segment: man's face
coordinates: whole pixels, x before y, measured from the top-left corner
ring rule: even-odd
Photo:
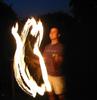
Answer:
[[[58,39],[58,29],[56,28],[51,28],[49,35],[50,39],[50,40],[54,40]]]

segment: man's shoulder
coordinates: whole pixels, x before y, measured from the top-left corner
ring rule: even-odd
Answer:
[[[57,46],[58,48],[63,49],[64,49],[64,44],[60,43],[58,43]]]
[[[52,49],[54,48],[57,49],[55,48],[60,49],[64,49],[64,44],[60,43],[58,43],[55,45],[51,45],[51,43],[50,43],[46,45],[45,48],[46,49]]]
[[[57,44],[61,47],[64,47],[64,44],[60,43]]]
[[[51,44],[50,43],[46,45],[45,48],[47,48],[51,47]]]

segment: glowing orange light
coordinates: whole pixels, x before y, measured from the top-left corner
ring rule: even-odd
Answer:
[[[18,23],[16,23],[15,28],[13,25],[12,30],[12,34],[14,37],[16,41],[16,49],[14,57],[14,61],[13,66],[15,78],[18,84],[22,89],[24,91],[28,94],[29,94],[34,97],[35,97],[37,93],[41,95],[43,95],[45,91],[51,92],[50,91],[52,90],[51,87],[50,83],[48,79],[48,76],[46,68],[44,61],[44,60],[41,53],[39,49],[39,47],[41,44],[41,42],[43,38],[43,26],[41,21],[36,22],[34,18],[30,18],[32,19],[28,19],[24,26],[23,31],[22,31],[20,36],[18,33]],[[35,37],[36,37],[39,31],[39,34],[36,41],[34,45],[33,53],[39,57],[40,66],[41,68],[42,76],[44,83],[41,84],[41,86],[38,86],[36,82],[30,74],[27,66],[24,60],[25,54],[25,46],[24,46],[29,30],[31,27],[32,25],[32,28],[30,32],[31,35]]]

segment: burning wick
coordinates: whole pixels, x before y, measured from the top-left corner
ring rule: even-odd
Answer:
[[[28,94],[34,97],[35,97],[37,93],[41,95],[44,95],[44,92],[47,91],[49,92],[52,91],[50,83],[48,79],[48,76],[44,60],[41,53],[39,49],[39,47],[41,44],[41,42],[43,38],[43,26],[41,21],[36,22],[36,21],[33,17],[30,19],[28,19],[23,28],[23,32],[22,30],[21,35],[18,34],[18,23],[16,23],[15,28],[13,25],[12,30],[12,34],[14,37],[16,41],[16,49],[14,57],[14,61],[13,66],[15,78],[18,84],[22,89],[24,91]],[[31,35],[35,37],[37,37],[37,39],[34,45],[33,53],[39,57],[39,61],[41,69],[42,75],[42,76],[44,83],[41,84],[41,86],[38,86],[36,82],[30,74],[30,73],[26,64],[24,60],[25,54],[25,47],[24,45],[29,31],[31,27],[32,27],[32,28],[30,32]],[[39,32],[39,36],[38,34]]]

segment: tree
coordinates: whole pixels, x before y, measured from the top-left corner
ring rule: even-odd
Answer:
[[[17,16],[10,6],[9,6],[4,3],[0,1],[0,81],[1,79],[0,84],[0,96],[4,96],[3,97],[7,96],[11,97],[12,93],[12,79],[10,78],[14,77],[12,75],[12,60],[14,51],[15,43],[12,41],[14,41],[12,36],[11,33],[11,29],[12,27],[18,19]]]
[[[95,36],[97,33],[97,13],[96,15],[97,11],[97,0],[71,0],[70,4],[71,10],[71,11],[73,15],[76,20],[77,25],[79,30],[76,29],[78,34],[81,34],[81,40],[80,38],[81,43],[80,47],[81,53],[83,57],[79,56],[81,57],[81,63],[82,65],[80,66],[83,66],[83,70],[81,71],[83,74],[81,78],[81,86],[80,91],[81,89],[81,93],[84,97],[88,98],[87,93],[88,95],[88,88],[90,93],[91,97],[92,96],[92,100],[95,96],[94,97],[95,92],[94,94],[94,89],[92,89],[96,87],[94,83],[95,83],[96,74],[95,67],[94,68],[96,61],[95,63],[95,58],[96,46],[95,48],[96,42],[96,36]],[[90,60],[90,62],[88,62],[88,61],[88,56]],[[88,45],[88,40],[89,42],[89,46]],[[92,92],[92,93],[90,92],[91,90]],[[90,66],[87,65],[89,64]],[[88,79],[89,76],[89,81]],[[88,50],[88,46],[89,48]],[[89,53],[89,57],[88,55]],[[93,94],[93,96],[91,95]],[[93,87],[90,87],[91,86]]]
[[[77,20],[81,20],[82,21],[83,20],[85,22],[90,22],[92,20],[93,23],[95,19],[96,21],[97,16],[96,11],[97,13],[97,1],[95,0],[71,0],[70,5],[71,11],[74,16]]]
[[[5,0],[0,0],[0,2],[3,2]]]

